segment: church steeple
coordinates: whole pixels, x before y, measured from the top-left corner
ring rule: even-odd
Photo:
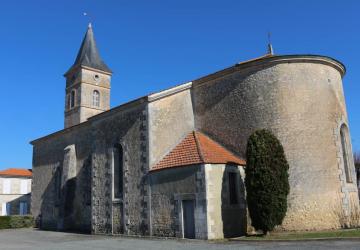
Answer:
[[[112,73],[108,66],[103,61],[100,56],[99,52],[97,48],[91,24],[89,24],[87,31],[81,44],[81,46],[74,63],[65,74],[66,80],[65,116],[65,128],[73,126],[86,121],[91,117],[95,115],[110,109],[110,82]]]
[[[79,66],[85,66],[96,69],[106,72],[110,73],[112,72],[109,68],[103,61],[100,56],[99,52],[97,48],[91,23],[89,23],[88,28],[81,45],[74,63],[70,69],[69,68],[68,72],[75,68]]]

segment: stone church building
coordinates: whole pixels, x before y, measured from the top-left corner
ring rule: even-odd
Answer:
[[[66,73],[65,104],[65,129],[32,141],[33,161],[32,212],[39,228],[54,230],[79,230],[96,234],[116,234],[161,236],[212,239],[244,235],[248,227],[244,182],[245,153],[248,137],[257,129],[269,129],[277,136],[283,145],[290,167],[290,193],[288,197],[288,212],[279,230],[314,230],[338,228],[342,225],[343,217],[349,216],[359,203],[346,107],[342,83],[346,68],[340,62],[327,56],[307,55],[275,55],[271,53],[249,61],[242,62],[187,83],[110,108],[111,70],[101,59],[94,38],[92,27],[89,26],[74,63]]]

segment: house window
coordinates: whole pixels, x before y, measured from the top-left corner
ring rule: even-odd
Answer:
[[[344,123],[341,127],[340,132],[341,141],[342,151],[343,161],[344,169],[346,180],[346,182],[351,183],[352,181],[351,175],[351,171],[349,157],[349,147],[348,136],[348,132],[347,128],[345,124]]]
[[[70,109],[71,104],[70,99],[70,95],[69,94],[66,96],[67,100],[67,109]]]
[[[70,108],[73,108],[75,105],[75,90],[72,90],[70,96]]]
[[[123,191],[123,150],[121,145],[120,144],[116,144],[113,151],[113,198],[116,199],[122,199]]]
[[[28,214],[28,205],[26,201],[21,201],[20,204],[19,213],[20,215],[24,215]]]
[[[99,107],[100,105],[100,95],[99,91],[95,90],[93,92],[92,103],[94,107]]]
[[[229,192],[230,204],[233,205],[238,204],[237,189],[237,182],[236,184],[237,177],[236,173],[229,172],[231,173],[228,174],[229,182]]]

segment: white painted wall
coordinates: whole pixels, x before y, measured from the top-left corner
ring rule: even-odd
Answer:
[[[2,205],[1,215],[4,216],[6,215],[6,202],[3,202]]]

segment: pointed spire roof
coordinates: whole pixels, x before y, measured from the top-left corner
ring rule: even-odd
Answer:
[[[105,64],[101,58],[98,50],[96,44],[92,27],[91,23],[89,23],[88,28],[83,40],[75,61],[71,68],[67,71],[70,72],[74,67],[81,66],[85,66],[96,69],[104,71],[109,73],[113,73],[112,72],[109,67]]]

